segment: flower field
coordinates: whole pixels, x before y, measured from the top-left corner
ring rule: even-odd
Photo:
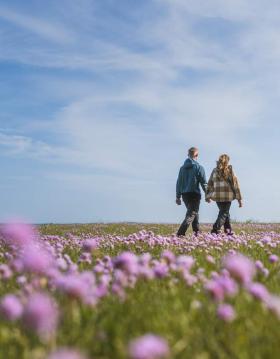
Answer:
[[[174,235],[177,225],[141,224],[44,225],[36,227],[14,223],[1,226],[0,243],[0,358],[17,359],[91,359],[120,358],[141,359],[174,358],[206,359],[215,358],[280,358],[280,224],[234,224],[235,234],[230,236],[223,234],[218,236],[209,234],[210,225],[204,225],[198,237],[190,235],[180,238]]]

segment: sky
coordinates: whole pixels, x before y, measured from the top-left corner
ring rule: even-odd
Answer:
[[[279,1],[223,0],[59,0],[0,0],[0,156],[1,170],[0,193],[0,222],[15,217],[38,223],[114,222],[119,221],[180,223],[184,216],[185,208],[175,204],[175,187],[179,169],[186,158],[188,147],[197,146],[200,152],[199,160],[209,176],[220,154],[227,153],[238,177],[245,205],[239,210],[236,200],[232,207],[232,218],[236,220],[280,221],[279,161],[280,35],[280,5]],[[202,222],[213,222],[217,214],[216,205],[202,202],[200,216]]]

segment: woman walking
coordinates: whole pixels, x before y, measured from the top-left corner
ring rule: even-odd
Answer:
[[[234,199],[238,200],[239,207],[242,207],[242,198],[237,177],[234,173],[231,165],[229,165],[230,157],[226,154],[222,154],[218,159],[216,168],[212,172],[210,178],[208,182],[206,193],[206,201],[211,203],[211,200],[216,201],[219,211],[217,219],[213,226],[211,233],[215,233],[218,234],[223,226],[225,233],[232,234],[232,230],[230,220],[230,210],[231,204]]]

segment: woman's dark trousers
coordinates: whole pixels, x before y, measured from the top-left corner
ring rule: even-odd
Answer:
[[[217,205],[219,209],[219,213],[216,221],[213,226],[211,233],[219,233],[221,229],[222,226],[224,226],[224,231],[227,233],[231,233],[232,230],[230,222],[230,213],[229,213],[231,205],[231,201],[227,201],[229,202],[217,202]]]
[[[187,209],[186,215],[184,220],[181,225],[177,233],[177,236],[185,235],[186,232],[191,223],[192,224],[192,228],[195,233],[197,234],[199,230],[199,209],[201,197],[201,195],[197,193],[193,192],[188,192],[190,193],[183,193],[182,196],[185,205]]]

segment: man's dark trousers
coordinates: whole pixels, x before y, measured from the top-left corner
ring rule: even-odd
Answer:
[[[225,232],[231,233],[230,215],[229,211],[231,206],[231,201],[226,201],[228,202],[217,202],[217,205],[219,209],[219,213],[216,221],[213,226],[212,233],[219,233],[220,229],[224,224],[224,228]]]
[[[201,195],[199,193],[193,192],[187,192],[189,193],[184,193],[182,194],[182,198],[184,202],[187,209],[187,212],[185,218],[180,227],[177,233],[177,236],[184,235],[185,235],[186,232],[190,224],[192,224],[192,229],[196,234],[199,230],[199,208],[201,199]]]

